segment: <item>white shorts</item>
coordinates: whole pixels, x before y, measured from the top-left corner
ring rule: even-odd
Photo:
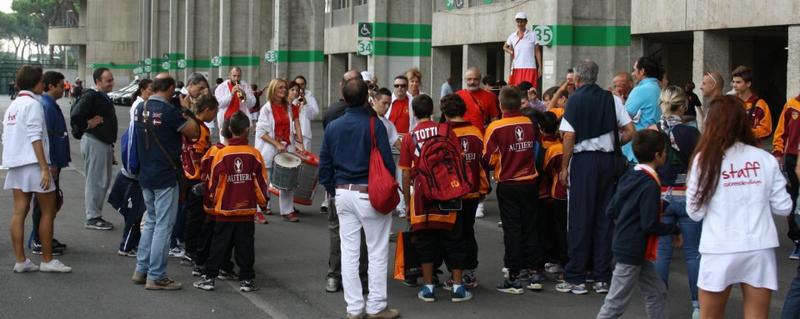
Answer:
[[[25,166],[10,168],[5,179],[4,190],[19,189],[26,193],[46,193],[55,191],[55,183],[51,175],[51,183],[47,189],[42,189],[40,185],[41,179],[41,173],[38,164],[30,164]]]
[[[721,292],[731,285],[742,283],[758,288],[764,288],[772,290],[778,290],[776,260],[773,248],[759,250],[726,254],[717,254],[703,253],[700,262],[697,286],[701,289],[712,292]]]

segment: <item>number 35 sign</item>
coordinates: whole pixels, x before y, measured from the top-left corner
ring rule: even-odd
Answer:
[[[537,43],[543,46],[548,46],[552,44],[553,36],[553,32],[551,27],[546,25],[537,25],[533,30],[537,40]]]

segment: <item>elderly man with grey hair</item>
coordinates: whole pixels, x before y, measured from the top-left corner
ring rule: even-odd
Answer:
[[[565,281],[556,286],[557,291],[576,294],[586,294],[587,271],[592,270],[591,278],[595,281],[593,289],[600,294],[608,292],[611,275],[611,262],[612,222],[604,211],[614,192],[615,176],[615,152],[621,144],[627,143],[635,132],[631,119],[618,99],[614,99],[612,93],[603,89],[596,84],[598,65],[590,60],[583,60],[574,67],[577,90],[570,96],[560,128],[563,133],[563,143],[564,147],[560,178],[561,182],[569,186],[569,211],[567,236],[569,261],[565,268]],[[614,136],[620,129],[624,132],[618,139]]]

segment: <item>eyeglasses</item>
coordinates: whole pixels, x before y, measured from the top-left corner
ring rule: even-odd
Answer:
[[[394,84],[394,87],[397,88],[405,88],[409,85],[405,84]]]

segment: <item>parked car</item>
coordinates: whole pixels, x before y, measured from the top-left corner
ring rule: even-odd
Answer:
[[[131,97],[138,87],[138,81],[140,80],[136,79],[124,87],[118,90],[108,93],[109,98],[111,99],[114,104],[119,105],[125,105],[129,106],[132,105],[132,99],[129,98],[130,103],[129,101],[126,105],[123,100],[123,96],[127,95]]]

